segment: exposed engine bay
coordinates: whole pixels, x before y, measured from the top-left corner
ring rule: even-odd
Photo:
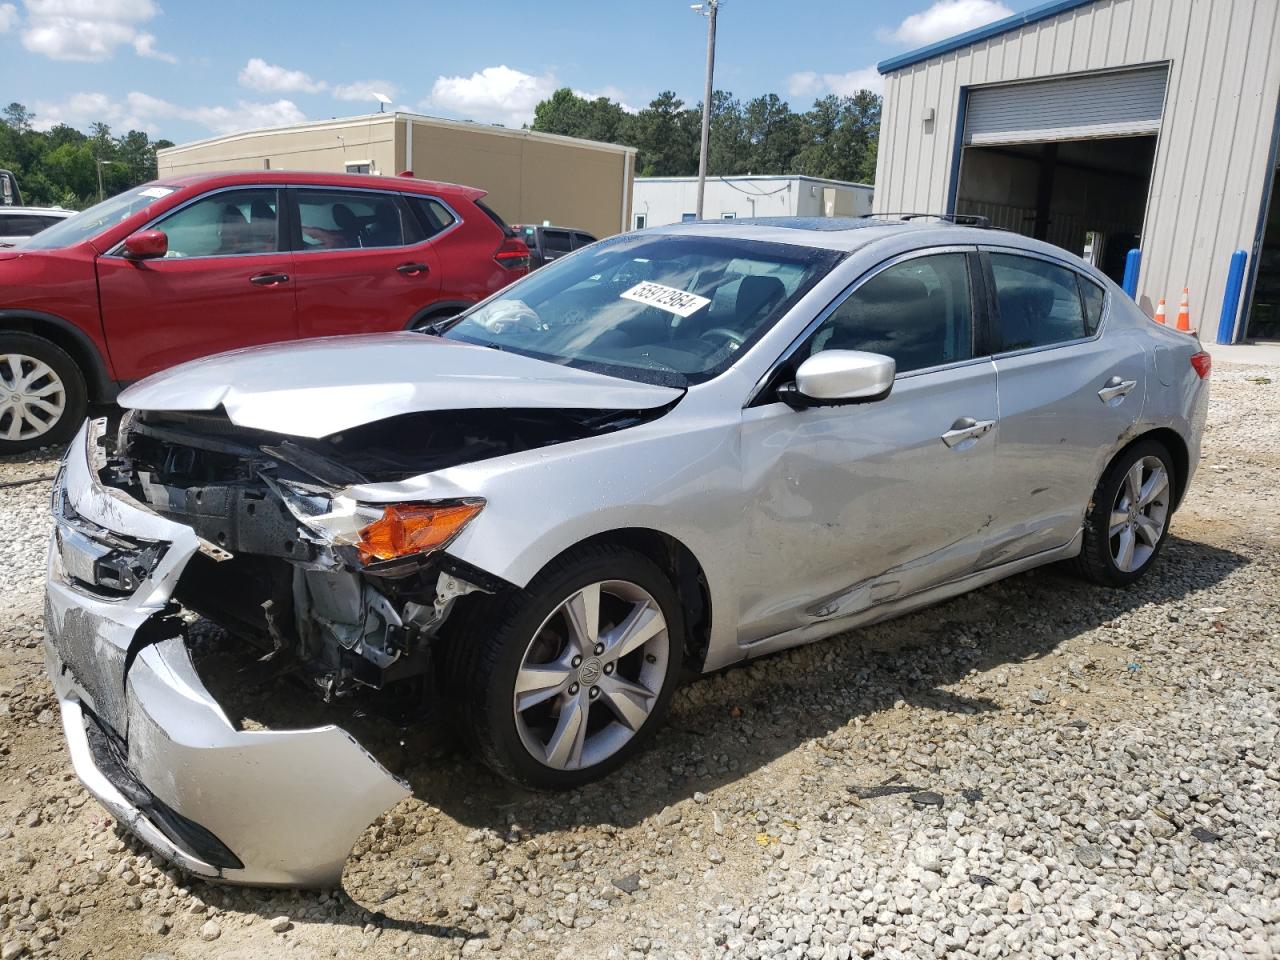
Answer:
[[[260,662],[302,674],[326,699],[427,676],[431,666],[431,642],[459,598],[475,592],[496,593],[509,585],[448,555],[443,549],[484,501],[439,504],[361,504],[347,493],[352,486],[397,481],[456,465],[616,431],[662,415],[662,409],[643,411],[487,409],[404,414],[317,439],[293,437],[238,426],[221,411],[128,411],[107,425],[96,461],[98,479],[166,518],[191,527],[202,544],[177,583],[172,599],[261,651]],[[104,595],[133,590],[155,564],[143,543],[100,558],[91,570],[81,574],[82,584]],[[424,517],[434,525],[432,536],[418,543],[402,533],[404,518]],[[69,504],[61,504],[62,517],[72,520]]]

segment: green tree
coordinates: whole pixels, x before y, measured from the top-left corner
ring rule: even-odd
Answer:
[[[697,110],[685,108],[683,101],[671,91],[663,91],[643,110],[627,119],[622,128],[624,142],[637,148],[637,172],[643,176],[676,176],[687,175],[696,171],[700,124],[700,116]]]

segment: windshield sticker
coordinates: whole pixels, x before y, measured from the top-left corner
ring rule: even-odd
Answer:
[[[685,319],[710,303],[710,299],[672,287],[648,281],[643,281],[620,294],[621,298],[656,307]]]
[[[139,195],[142,196],[157,199],[165,197],[174,192],[172,188],[156,187],[152,187],[140,191]]]

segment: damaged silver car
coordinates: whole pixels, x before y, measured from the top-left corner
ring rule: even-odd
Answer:
[[[192,624],[211,624],[229,636],[244,658],[293,677],[321,702],[402,695],[444,708],[487,765],[517,784],[564,789],[602,776],[634,754],[659,726],[679,679],[900,614],[1047,562],[1069,560],[1099,584],[1125,586],[1155,563],[1196,463],[1207,400],[1208,358],[1194,337],[1153,324],[1107,277],[1061,250],[1020,236],[943,222],[829,219],[685,224],[611,238],[560,260],[427,333],[371,335],[248,349],[180,366],[125,390],[119,415],[87,424],[69,448],[55,485],[46,610],[46,653],[76,771],[102,804],[163,855],[198,875],[260,884],[332,884],[359,833],[410,790],[336,723],[307,729],[247,729],[218,701],[192,652]]]

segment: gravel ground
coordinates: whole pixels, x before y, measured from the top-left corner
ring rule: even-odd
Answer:
[[[317,893],[246,890],[204,884],[167,869],[116,828],[71,774],[38,651],[48,482],[0,489],[0,776],[0,960],[23,956],[163,958],[520,956],[537,958],[1280,957],[1280,485],[1280,376],[1273,370],[1221,364],[1214,372],[1214,396],[1201,469],[1160,563],[1138,587],[1112,592],[1091,588],[1054,569],[1032,572],[916,615],[727,672],[683,688],[656,747],[605,783],[555,798],[520,793],[496,781],[447,739],[406,739],[393,763],[418,794],[381,819],[361,838],[340,889]],[[0,481],[50,474],[51,458],[0,462]]]

